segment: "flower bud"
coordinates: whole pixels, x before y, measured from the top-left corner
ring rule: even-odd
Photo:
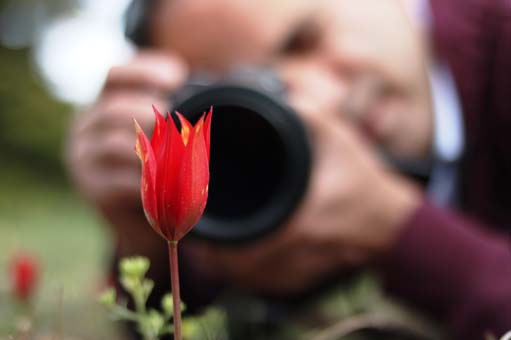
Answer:
[[[121,276],[132,278],[136,278],[140,279],[145,276],[149,268],[150,264],[148,259],[144,257],[133,257],[129,258],[121,259],[120,266],[120,270]]]

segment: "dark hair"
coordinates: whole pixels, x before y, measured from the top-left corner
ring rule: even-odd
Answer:
[[[125,13],[125,36],[139,47],[146,47],[151,45],[151,41],[149,29],[150,15],[153,10],[157,0],[132,0]]]

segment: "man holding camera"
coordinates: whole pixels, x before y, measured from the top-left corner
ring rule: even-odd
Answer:
[[[170,108],[166,98],[185,83],[190,73],[201,70],[222,74],[239,65],[272,67],[286,83],[287,101],[299,114],[310,134],[314,157],[308,189],[295,213],[276,231],[257,241],[238,247],[224,247],[206,242],[190,242],[184,251],[189,281],[182,290],[199,303],[211,293],[193,285],[194,276],[273,297],[299,294],[348,269],[376,265],[391,292],[440,318],[459,339],[479,339],[488,331],[498,336],[511,326],[511,247],[509,239],[511,154],[508,150],[511,104],[511,6],[509,1],[431,0],[429,4],[408,0],[243,1],[235,0],[160,0],[148,2],[147,38],[152,48],[142,49],[131,63],[111,69],[99,101],[77,119],[69,136],[69,167],[80,189],[97,206],[114,228],[117,256],[144,254],[153,261],[153,277],[166,280],[166,245],[148,228],[140,205],[139,165],[132,149],[134,141],[132,116],[148,131],[153,124],[152,103],[162,110]],[[423,189],[380,158],[380,149],[392,157],[415,164],[432,159],[429,189]]]

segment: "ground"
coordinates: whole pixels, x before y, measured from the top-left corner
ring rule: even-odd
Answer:
[[[39,259],[42,273],[41,281],[34,300],[34,327],[39,334],[50,335],[61,332],[63,339],[114,339],[113,324],[107,317],[101,306],[96,303],[96,297],[103,286],[108,259],[108,251],[109,239],[108,230],[90,208],[76,196],[63,181],[45,180],[36,176],[30,172],[24,173],[22,169],[11,169],[3,163],[0,172],[0,292],[0,339],[5,338],[13,328],[12,319],[13,305],[8,293],[8,263],[10,258],[19,251],[26,251],[34,254]]]

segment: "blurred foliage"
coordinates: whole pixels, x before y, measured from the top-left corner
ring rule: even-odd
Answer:
[[[0,46],[0,148],[1,158],[0,165],[0,299],[0,339],[11,339],[13,323],[16,312],[10,298],[9,280],[7,268],[11,257],[19,252],[27,251],[37,255],[42,268],[42,277],[34,300],[33,327],[43,339],[119,339],[116,330],[103,311],[95,302],[95,297],[105,283],[105,273],[109,268],[110,235],[102,220],[73,193],[69,189],[63,164],[63,156],[66,131],[72,116],[72,107],[53,99],[34,70],[30,46],[22,49],[10,49]],[[0,32],[27,33],[29,38],[37,35],[41,22],[32,23],[29,18],[37,18],[31,11],[42,9],[42,22],[69,13],[77,8],[81,0],[0,0],[0,11],[10,5],[11,12],[6,12],[9,19],[9,30]],[[21,39],[29,45],[33,40]]]
[[[45,339],[109,339],[116,340],[115,330],[106,313],[94,301],[98,292],[105,284],[105,273],[109,267],[108,246],[110,242],[110,235],[100,219],[73,194],[67,188],[35,177],[32,169],[20,167],[15,169],[2,162],[0,169],[0,254],[0,339],[10,339],[14,322],[15,310],[9,298],[9,281],[7,267],[13,255],[27,251],[37,256],[41,271],[40,284],[34,297],[33,326],[39,336],[56,333],[56,327],[63,337],[49,337]]]
[[[59,181],[64,173],[62,164],[63,144],[65,133],[70,117],[70,107],[51,98],[44,88],[42,82],[34,75],[28,50],[11,50],[4,48],[0,48],[0,73],[2,77],[0,84],[0,145],[2,149],[2,163],[8,162],[12,165],[30,169],[35,175]]]
[[[48,15],[52,17],[63,15],[77,9],[82,1],[80,0],[0,0],[0,8],[4,8],[7,6],[13,5],[23,6],[24,8],[28,8],[33,7],[37,5],[43,5]]]

